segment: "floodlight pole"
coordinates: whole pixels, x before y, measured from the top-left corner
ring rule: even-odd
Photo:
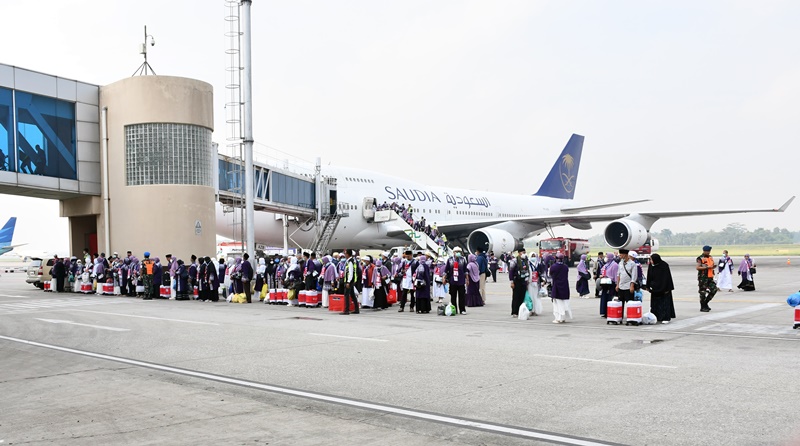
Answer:
[[[242,26],[241,57],[243,69],[242,74],[241,90],[243,105],[243,132],[242,137],[245,162],[245,188],[244,192],[245,198],[245,252],[255,257],[255,246],[254,187],[253,136],[252,111],[252,74],[251,51],[251,0],[241,0],[241,8]]]

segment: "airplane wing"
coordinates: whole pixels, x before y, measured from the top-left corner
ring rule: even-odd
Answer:
[[[447,234],[449,238],[455,238],[465,237],[475,230],[501,223],[516,222],[530,226],[533,231],[549,227],[569,225],[578,229],[591,229],[591,223],[614,220],[634,216],[639,216],[650,221],[651,224],[661,218],[667,218],[710,215],[729,214],[784,212],[796,197],[794,196],[778,208],[764,209],[712,210],[678,211],[647,211],[639,213],[612,213],[596,214],[566,213],[542,216],[507,218],[500,218],[485,220],[465,220],[449,222],[442,222],[437,224],[438,229]]]

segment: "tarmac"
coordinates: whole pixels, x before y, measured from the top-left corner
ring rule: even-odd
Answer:
[[[699,313],[694,258],[669,259],[675,283],[676,318],[670,325],[612,326],[599,316],[599,299],[571,299],[574,318],[563,324],[552,324],[552,304],[544,301],[545,314],[524,322],[510,317],[511,293],[506,275],[487,285],[487,305],[454,317],[400,313],[395,309],[344,316],[325,310],[255,304],[208,303],[42,292],[25,283],[23,273],[0,276],[0,445],[323,445],[521,445],[540,444],[719,445],[800,445],[800,423],[795,415],[800,397],[800,329],[793,331],[793,309],[785,303],[788,295],[800,289],[800,258],[757,258],[756,292],[718,292],[709,313]],[[645,292],[645,312],[650,300]]]

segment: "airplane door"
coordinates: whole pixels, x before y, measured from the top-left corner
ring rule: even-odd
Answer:
[[[369,221],[373,221],[375,216],[375,212],[372,207],[377,205],[376,199],[373,197],[364,197],[362,204],[362,214],[365,219]]]

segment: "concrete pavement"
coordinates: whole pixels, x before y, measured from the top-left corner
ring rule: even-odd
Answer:
[[[220,303],[184,302],[44,293],[8,274],[0,278],[0,336],[18,340],[0,339],[0,440],[13,444],[538,444],[525,435],[547,436],[546,441],[637,444],[785,444],[800,437],[800,426],[791,416],[800,392],[796,377],[800,330],[791,330],[793,310],[784,303],[787,295],[800,289],[799,260],[760,258],[755,292],[717,293],[710,313],[699,313],[693,259],[669,259],[676,283],[676,319],[673,324],[641,327],[607,326],[598,314],[598,299],[571,299],[575,318],[562,326],[551,324],[551,303],[544,302],[546,314],[525,322],[510,318],[510,294],[506,277],[488,285],[488,306],[469,310],[469,315],[449,318],[390,310],[343,316],[318,309]],[[222,383],[217,380],[86,356],[82,351],[255,383]],[[282,391],[258,389],[261,384],[310,393],[301,398]],[[74,354],[20,342],[24,340],[77,350]],[[355,402],[332,404],[314,395]]]

